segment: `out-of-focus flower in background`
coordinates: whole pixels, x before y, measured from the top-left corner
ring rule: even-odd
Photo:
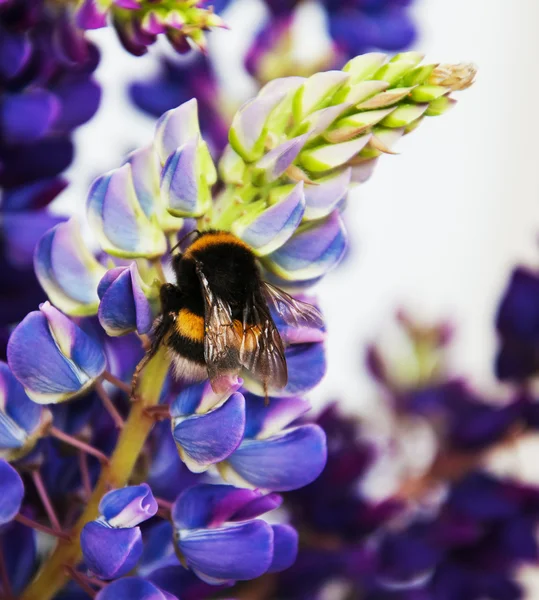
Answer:
[[[2,200],[0,206],[0,328],[5,331],[8,326],[18,321],[45,298],[33,273],[32,261],[35,244],[46,230],[63,219],[47,212],[47,207],[68,183],[59,176],[73,158],[72,131],[91,118],[98,108],[101,92],[92,75],[99,61],[98,50],[73,23],[69,7],[43,0],[8,1],[0,4],[0,192]],[[0,352],[5,358],[5,343],[1,342]]]

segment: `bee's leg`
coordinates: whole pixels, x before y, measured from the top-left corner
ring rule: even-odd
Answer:
[[[133,374],[131,384],[131,392],[130,396],[131,400],[136,400],[136,390],[140,374],[144,368],[157,352],[174,322],[174,316],[170,313],[166,313],[162,315],[161,319],[154,330],[151,343],[145,355],[137,365]]]
[[[164,284],[161,288],[160,295],[162,315],[157,325],[154,329],[150,345],[145,355],[136,367],[132,378],[131,389],[131,400],[135,399],[135,394],[140,374],[143,369],[151,359],[157,352],[174,323],[175,315],[180,310],[180,293],[177,287],[171,284]]]

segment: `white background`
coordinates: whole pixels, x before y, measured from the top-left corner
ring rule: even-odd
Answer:
[[[449,318],[459,327],[452,358],[455,370],[469,375],[480,388],[490,390],[493,384],[491,366],[494,348],[493,317],[497,300],[516,261],[539,265],[537,242],[539,229],[539,126],[537,58],[539,54],[539,3],[534,0],[422,0],[414,8],[420,35],[415,47],[426,54],[429,62],[474,61],[480,70],[474,87],[456,95],[460,102],[453,111],[441,117],[424,121],[420,128],[399,144],[400,155],[383,157],[372,178],[351,196],[345,216],[350,235],[351,253],[346,262],[319,285],[318,291],[330,332],[328,344],[329,369],[326,379],[312,397],[318,402],[338,398],[352,409],[364,410],[375,407],[375,395],[361,362],[364,344],[389,328],[396,308],[407,307],[424,320]],[[126,93],[127,83],[155,72],[162,44],[140,60],[123,52],[110,29],[91,34],[104,53],[97,75],[104,88],[103,104],[97,116],[77,133],[77,159],[68,174],[73,184],[57,203],[57,209],[81,214],[91,178],[119,165],[124,153],[151,140],[154,121],[129,106]],[[245,0],[226,18],[234,30],[212,33],[212,49],[218,58],[226,87],[243,97],[251,93],[250,81],[241,72],[240,55],[256,20],[264,11],[255,0]],[[309,14],[300,51],[308,54],[320,48],[319,15]]]

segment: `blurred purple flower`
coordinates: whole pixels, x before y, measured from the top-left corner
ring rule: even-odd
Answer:
[[[47,214],[46,207],[67,184],[59,175],[71,162],[73,156],[72,131],[91,118],[97,109],[100,98],[100,88],[91,76],[98,63],[99,57],[96,47],[85,39],[71,20],[69,8],[42,0],[9,0],[0,5],[0,190],[2,197],[0,228],[1,245],[0,250],[0,329],[15,323],[46,297],[36,280],[32,267],[32,256],[35,245],[44,232],[64,219]],[[2,343],[0,355],[5,357],[5,347]]]
[[[509,381],[522,382],[535,375],[539,372],[539,274],[519,266],[512,274],[499,306],[496,319],[496,327],[499,338],[499,347],[495,367],[498,378],[503,381]]]
[[[17,471],[7,462],[3,459],[0,459],[0,481],[2,485],[2,492],[0,498],[0,526],[9,522],[18,514],[24,494],[24,485]]]

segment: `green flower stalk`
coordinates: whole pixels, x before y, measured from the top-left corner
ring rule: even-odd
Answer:
[[[144,340],[162,311],[160,289],[166,281],[162,260],[185,234],[194,230],[193,219],[199,230],[217,229],[234,233],[254,252],[263,268],[263,277],[289,287],[305,288],[339,263],[347,244],[340,212],[351,185],[367,180],[379,156],[390,153],[396,140],[414,130],[425,117],[442,114],[455,103],[449,93],[470,86],[476,71],[471,65],[421,65],[422,55],[411,51],[388,60],[384,54],[369,54],[355,58],[341,71],[322,72],[308,78],[292,77],[272,81],[237,112],[230,130],[229,144],[216,171],[199,129],[197,103],[194,99],[160,117],[152,145],[132,153],[120,167],[96,179],[88,195],[88,219],[103,251],[109,254],[107,269],[82,247],[78,225],[73,221],[51,230],[40,242],[35,258],[36,272],[54,307],[46,302],[14,331],[7,351],[10,368],[31,397],[50,403],[67,401],[93,386],[99,391],[103,377],[118,383],[118,376],[108,373],[105,355],[99,344],[65,315],[79,317],[96,315],[109,337],[136,331]],[[171,412],[159,403],[171,360],[161,346],[134,379],[137,401],[133,402],[115,448],[68,540],[61,541],[22,596],[22,600],[48,600],[56,595],[82,557],[79,536],[85,524],[97,518],[100,499],[109,489],[128,484],[156,415]],[[275,456],[275,431],[257,433],[240,447],[212,447],[217,429],[230,432],[221,422],[225,412],[241,439],[245,425],[245,398],[242,394],[265,394],[246,376],[239,393],[204,405],[204,394],[195,405],[189,394],[172,405],[175,409],[174,438],[196,473],[222,461],[247,482],[265,488],[260,479],[249,480],[251,448],[269,448],[271,461]],[[279,390],[280,403],[293,404],[320,381],[325,368],[322,327],[298,323],[293,327],[284,317],[280,325],[289,376],[286,386]],[[286,438],[316,450],[322,448],[310,428],[286,429]],[[39,330],[48,371],[26,359]],[[276,489],[292,489],[297,482],[295,476],[287,482],[278,481]],[[216,198],[211,194],[219,174],[224,185]],[[277,305],[284,300],[281,292],[272,287]],[[202,446],[213,450],[200,458]]]
[[[242,106],[235,116],[230,130],[229,143],[219,164],[219,174],[227,186],[202,221],[202,226],[230,230],[253,246],[266,268],[277,277],[292,284],[318,277],[318,270],[296,268],[287,251],[296,237],[320,225],[319,220],[336,216],[350,184],[363,182],[369,177],[382,154],[391,154],[396,141],[416,129],[425,117],[442,115],[456,103],[450,92],[470,87],[476,72],[474,65],[420,65],[424,56],[416,52],[407,52],[388,59],[385,54],[371,53],[353,58],[342,70],[319,73],[308,78],[290,77],[276,80],[266,85],[255,98]],[[268,230],[268,222],[275,223],[277,213],[281,218],[279,234]],[[341,258],[336,252],[328,268]]]

